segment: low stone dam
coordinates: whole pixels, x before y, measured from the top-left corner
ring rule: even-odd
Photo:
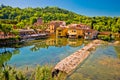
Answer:
[[[100,45],[102,41],[100,40],[94,40],[88,44],[81,49],[77,51],[69,56],[62,60],[58,63],[57,64],[53,69],[52,74],[52,76],[57,75],[60,71],[63,72],[67,73],[68,74],[72,71],[81,63],[90,55],[91,51],[91,50],[95,49],[98,45]]]

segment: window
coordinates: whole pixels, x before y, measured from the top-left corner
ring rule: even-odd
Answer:
[[[61,35],[61,33],[58,33],[58,35]]]
[[[61,32],[63,30],[58,30],[58,32]]]
[[[76,32],[76,30],[71,31],[74,32]]]
[[[90,32],[87,33],[90,34]]]

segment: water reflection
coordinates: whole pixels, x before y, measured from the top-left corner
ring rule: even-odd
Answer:
[[[73,47],[77,47],[83,44],[83,40],[76,39],[72,39],[72,41],[70,38],[68,42],[69,46]]]
[[[3,61],[2,60],[0,64],[6,63],[10,65],[16,65],[16,67],[32,66],[36,66],[36,64],[45,65],[47,64],[54,65],[62,59],[68,56],[74,52],[78,50],[84,46],[83,44],[84,44],[82,39],[75,39],[73,40],[65,38],[57,38],[53,37],[48,39],[44,39],[38,40],[28,41],[22,44],[18,45],[16,45],[20,47],[16,49],[16,47],[14,44],[13,46],[15,46],[15,47],[11,47],[11,46],[9,47],[7,46],[6,48],[9,52],[6,54],[3,55],[6,57],[9,55],[9,58],[7,60]],[[0,51],[2,54],[0,55],[2,58],[3,54],[2,52],[3,52],[5,51]],[[0,58],[3,60],[5,59]],[[0,49],[2,49],[1,47]],[[20,54],[17,54],[18,53]],[[15,55],[16,54],[18,55]]]
[[[119,46],[115,46],[115,49],[119,59],[120,59],[120,44]]]
[[[39,43],[35,44],[34,45],[30,50],[34,52],[35,51],[41,50],[40,49],[40,48],[44,48],[48,49],[50,46],[61,47],[69,45],[69,46],[73,47],[77,47],[82,45],[83,44],[83,40],[81,39],[74,39],[60,38],[51,38],[47,39],[43,41],[42,41],[38,44]]]
[[[10,50],[12,49],[7,50],[5,47],[3,52],[3,50],[1,50],[0,55],[0,67],[2,67],[2,65],[6,64],[6,62],[10,60],[13,54],[14,55],[19,54],[20,53],[19,49]]]

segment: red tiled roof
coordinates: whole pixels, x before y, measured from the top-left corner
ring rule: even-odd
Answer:
[[[110,32],[99,32],[100,35],[110,35],[112,33]]]
[[[99,32],[96,30],[92,29],[89,29],[85,30],[85,32]]]
[[[32,29],[27,30],[21,29],[20,28],[19,32],[29,32],[33,31],[34,33],[34,30]]]
[[[57,25],[61,25],[65,23],[64,21],[51,21],[50,24]]]
[[[66,27],[59,27],[56,29],[64,29],[68,27]]]
[[[90,27],[86,25],[80,24],[70,24],[69,27],[70,28],[83,29],[90,29]]]

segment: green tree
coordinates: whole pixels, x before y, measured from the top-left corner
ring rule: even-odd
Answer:
[[[0,29],[3,33],[4,31],[4,37],[8,36],[8,32],[9,34],[12,28],[12,26],[7,24],[2,24],[1,26],[0,24]]]
[[[37,23],[37,21],[36,17],[32,17],[31,19],[30,17],[30,24],[33,25],[36,21]]]

